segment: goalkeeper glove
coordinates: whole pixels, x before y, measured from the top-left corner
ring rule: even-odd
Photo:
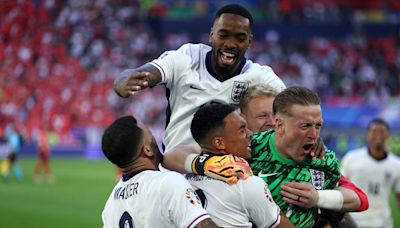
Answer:
[[[246,179],[253,174],[251,169],[249,165],[245,159],[230,154],[226,155],[216,155],[204,153],[203,152],[194,158],[192,165],[192,169],[193,173],[200,175],[205,175],[215,179],[221,180],[231,184],[235,184],[239,179]]]

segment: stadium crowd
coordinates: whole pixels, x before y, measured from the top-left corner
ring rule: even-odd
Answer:
[[[150,1],[120,0],[116,1],[104,0],[97,1],[81,0],[60,1],[56,0],[0,1],[0,137],[4,136],[5,125],[11,122],[15,123],[18,129],[29,138],[34,136],[40,127],[51,120],[50,127],[58,136],[58,142],[70,143],[81,143],[75,132],[83,131],[89,126],[97,126],[103,128],[119,115],[125,113],[131,113],[150,127],[159,142],[162,138],[164,118],[162,114],[166,108],[163,87],[139,93],[140,98],[127,102],[117,97],[112,90],[112,84],[115,77],[122,68],[138,66],[158,56],[163,51],[189,41],[187,34],[168,34],[164,37],[157,37],[157,33],[147,22],[155,18],[174,17],[206,17],[213,14],[220,4],[213,1]],[[354,34],[336,41],[320,37],[288,43],[281,43],[278,32],[270,31],[265,34],[265,40],[254,40],[251,48],[248,53],[248,57],[261,64],[270,65],[287,85],[303,85],[318,92],[325,103],[335,103],[343,99],[347,102],[377,104],[384,104],[389,97],[400,96],[400,50],[395,36],[376,38],[368,37],[362,34]],[[383,21],[400,21],[396,16],[400,10],[400,3],[396,1],[348,1],[336,0],[314,1],[262,1],[254,0],[247,3],[256,17],[267,20],[278,21],[302,21],[337,22],[341,20],[358,21],[366,20]]]

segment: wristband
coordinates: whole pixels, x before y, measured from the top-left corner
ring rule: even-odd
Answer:
[[[185,167],[184,167],[186,172],[189,173],[193,173],[192,164],[199,155],[199,154],[192,153],[194,154],[190,154],[186,157],[185,162]]]
[[[337,190],[319,190],[318,193],[319,198],[318,199],[317,206],[321,208],[335,210],[335,211],[339,211],[342,209],[344,200],[343,196],[341,192]]]

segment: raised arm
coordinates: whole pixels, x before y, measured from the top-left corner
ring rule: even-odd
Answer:
[[[114,81],[114,85],[113,87],[115,92],[120,96],[126,98],[132,95],[137,91],[153,86],[160,82],[162,78],[160,71],[153,65],[149,63],[147,63],[135,69],[129,69],[122,71]]]

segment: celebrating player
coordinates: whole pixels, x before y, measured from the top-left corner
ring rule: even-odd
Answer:
[[[202,207],[200,201],[192,188],[185,178],[179,173],[167,171],[161,172],[157,170],[162,157],[155,140],[151,133],[146,127],[138,125],[134,116],[121,117],[115,121],[106,129],[102,139],[102,148],[105,155],[108,159],[122,170],[123,176],[114,188],[107,201],[104,209],[102,213],[102,220],[105,227],[217,227],[208,214]]]
[[[252,29],[253,19],[248,10],[238,4],[230,4],[219,9],[216,13],[209,37],[211,47],[204,44],[185,44],[177,50],[164,52],[158,59],[137,68],[123,71],[114,82],[114,91],[122,97],[129,97],[137,91],[159,84],[166,84],[168,97],[167,125],[163,142],[167,150],[177,145],[195,143],[189,131],[192,117],[196,110],[203,104],[213,100],[217,100],[232,104],[238,104],[241,95],[249,85],[258,84],[268,84],[279,92],[286,87],[269,66],[262,66],[243,57],[253,41]]]
[[[314,161],[308,156],[312,146],[316,143],[322,123],[322,115],[319,97],[308,89],[301,87],[291,87],[278,94],[274,101],[273,110],[276,122],[276,131],[259,132],[252,136],[252,156],[251,165],[254,172],[264,179],[269,185],[272,195],[276,202],[289,218],[294,225],[304,227],[311,227],[316,220],[318,207],[308,208],[311,196],[318,196],[312,199],[315,204],[319,207],[339,211],[356,210],[360,204],[353,204],[345,201],[342,193],[335,190],[320,191],[326,189],[335,189],[340,176],[338,161],[334,153],[329,150],[325,151],[326,161],[319,160]],[[181,151],[188,151],[183,145],[170,152],[166,153],[164,163],[170,169],[189,172],[194,168],[189,164],[197,162],[201,156],[190,154],[184,163],[184,168],[175,166],[176,162],[170,162],[176,158],[170,159],[179,152],[179,157],[183,157]],[[214,169],[216,164],[220,162],[221,156],[214,156],[203,162],[204,168],[203,173],[215,172],[213,176],[223,180],[226,175],[218,175],[220,170],[225,170],[224,168]],[[288,189],[296,186],[282,186],[290,182],[307,182],[311,184],[308,190],[312,194],[295,194]],[[281,196],[282,190],[288,192]],[[303,175],[294,175],[298,173]]]
[[[233,185],[205,176],[200,176],[193,174],[187,174],[187,178],[193,187],[202,191],[204,196],[206,208],[215,222],[219,225],[225,227],[252,227],[252,223],[259,227],[294,227],[285,216],[280,216],[280,210],[273,200],[268,189],[268,185],[260,178],[256,176],[252,176],[245,180],[239,180],[237,184]],[[201,156],[205,158],[213,154],[232,154],[240,157],[235,157],[240,162],[247,163],[243,158],[250,159],[251,155],[251,150],[249,146],[251,134],[246,125],[246,122],[240,115],[233,106],[222,104],[210,104],[200,108],[195,114],[191,124],[191,131],[194,138],[201,147]]]
[[[241,114],[247,122],[250,130],[254,132],[271,130],[275,128],[275,120],[273,116],[273,102],[277,93],[274,89],[266,85],[261,84],[259,85],[250,86],[243,95],[240,102],[240,106]],[[339,180],[339,186],[338,190],[341,191],[344,196],[344,211],[365,211],[368,207],[368,199],[366,194],[342,175]],[[317,206],[318,197],[318,193],[311,184],[303,182],[296,182],[292,183],[288,183],[283,186],[281,194],[286,195],[295,194],[304,198],[303,202],[290,201],[290,199],[284,198],[285,201],[292,203],[305,208],[309,208]]]

